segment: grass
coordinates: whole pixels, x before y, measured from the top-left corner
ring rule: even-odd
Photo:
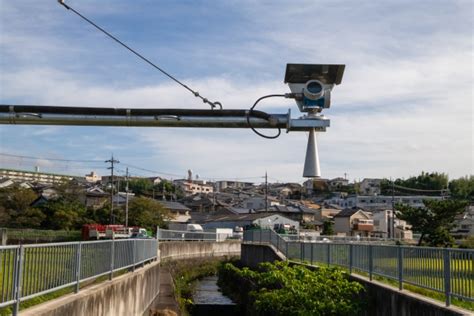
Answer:
[[[20,303],[20,311],[28,308],[57,298],[74,292],[75,290],[75,286],[71,286],[49,293],[32,298],[27,300]],[[109,275],[104,275],[94,279],[86,281],[80,283],[80,289],[87,287],[104,282],[104,281],[109,280]],[[0,308],[0,316],[12,315],[13,306],[7,306],[9,307]],[[113,278],[127,273],[126,269],[113,272]]]

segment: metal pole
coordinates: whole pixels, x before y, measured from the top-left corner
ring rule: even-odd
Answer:
[[[313,265],[314,257],[314,248],[315,244],[313,243],[311,243],[311,257],[310,261],[311,265]]]
[[[76,258],[76,282],[75,293],[78,293],[80,289],[81,268],[81,258],[82,246],[82,242],[79,242],[77,245]]]
[[[132,271],[135,271],[136,261],[136,240],[133,240],[133,264]]]
[[[350,274],[352,274],[353,260],[353,246],[351,243],[349,246],[349,270]]]
[[[114,263],[115,251],[115,239],[112,239],[111,242],[111,249],[110,266],[110,271],[109,280],[112,280],[113,276]]]
[[[111,163],[111,167],[106,168],[111,170],[111,205],[110,220],[110,224],[113,224],[114,222],[113,207],[113,203],[114,185],[114,163],[119,163],[119,161],[114,159],[113,154],[111,158],[111,159],[104,161],[107,163]]]
[[[330,245],[331,244],[327,243],[327,264],[329,268],[330,265]]]
[[[372,250],[372,246],[370,245],[368,245],[369,259],[369,278],[371,282],[372,280],[373,261]]]
[[[403,288],[403,249],[399,244],[398,249],[398,274],[399,288],[400,292]]]
[[[391,178],[392,190],[392,198],[391,202],[392,206],[392,213],[391,220],[392,218],[391,227],[391,236],[394,240],[395,236],[395,226],[394,221],[395,217],[394,200],[394,180],[393,182]]]
[[[450,306],[451,302],[451,294],[450,273],[450,253],[449,249],[445,248],[443,252],[444,262],[444,273],[445,285],[444,283],[445,291],[446,306]]]
[[[125,214],[125,226],[128,227],[128,221],[129,203],[129,188],[128,183],[129,185],[128,178],[128,166],[126,169],[126,197]]]
[[[20,245],[18,249],[16,254],[15,275],[14,281],[15,299],[15,304],[14,304],[12,313],[14,316],[18,315],[20,305],[21,291],[22,277],[23,271],[24,250],[23,245]]]
[[[304,246],[303,242],[300,242],[300,260],[303,264],[304,258]]]
[[[268,212],[268,187],[267,174],[267,170],[265,173],[265,211]]]

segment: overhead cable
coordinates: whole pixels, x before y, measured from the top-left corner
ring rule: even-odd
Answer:
[[[73,12],[87,22],[106,35],[125,48],[147,63],[184,88],[191,92],[194,96],[199,98],[205,103],[210,105],[212,110],[213,109],[218,106],[221,110],[223,108],[221,103],[217,101],[213,102],[204,97],[199,94],[199,92],[192,89],[188,86],[163,69],[155,64],[114,36],[98,25],[80,13],[70,6],[64,3],[64,0],[59,0],[57,1],[67,9]]]

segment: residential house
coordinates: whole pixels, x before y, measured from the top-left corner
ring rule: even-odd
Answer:
[[[88,183],[97,183],[101,181],[102,179],[103,178],[96,173],[97,172],[91,171],[91,173],[85,175],[85,181]]]
[[[349,185],[349,180],[346,179],[341,177],[338,177],[327,181],[329,188],[332,190],[330,191],[336,190],[339,188],[344,187]]]
[[[158,202],[167,210],[170,212],[171,217],[169,221],[171,222],[178,223],[188,223],[191,218],[190,214],[188,213],[192,210],[179,202],[163,201]]]
[[[250,182],[231,181],[227,180],[223,180],[215,182],[217,190],[220,191],[224,190],[228,188],[232,188],[237,189],[244,188],[253,187],[254,183]]]
[[[334,216],[334,229],[335,233],[339,235],[354,236],[371,236],[374,229],[374,225],[372,217],[370,213],[366,212],[361,209],[357,208],[348,208],[343,210]]]
[[[383,210],[379,211],[373,211],[372,216],[374,223],[373,237],[377,237],[388,238],[392,237],[392,221],[393,219],[392,214],[392,210]],[[407,224],[407,222],[403,220],[395,218],[394,221],[393,226],[395,234],[394,233],[394,238],[405,239],[413,239],[413,234],[411,230],[411,226]]]
[[[374,195],[380,195],[381,193],[381,185],[382,179],[366,178],[364,178],[359,184],[359,190],[360,194],[365,195],[373,196]]]
[[[214,192],[214,188],[212,184],[206,182],[206,181],[199,180],[177,179],[179,180],[174,180],[173,183],[177,186],[183,191],[185,195],[204,194],[208,194]]]
[[[237,226],[246,228],[256,225],[260,226],[261,228],[272,229],[277,225],[282,224],[287,224],[293,227],[297,230],[299,230],[299,222],[290,219],[280,215],[275,214],[261,213],[255,213],[251,214],[245,214],[239,215],[235,214],[221,215],[211,216],[199,223],[207,230],[209,229],[222,228],[231,228],[233,229]]]

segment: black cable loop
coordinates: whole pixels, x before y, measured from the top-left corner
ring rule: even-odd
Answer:
[[[124,47],[150,65],[189,91],[196,97],[200,98],[203,102],[209,104],[213,110],[218,105],[222,110],[222,104],[219,102],[212,102],[205,98],[200,95],[199,92],[195,91],[167,72],[158,66],[124,43],[86,17],[84,16],[73,8],[68,5],[64,3],[64,0],[58,0],[58,3],[62,5],[67,9],[70,10],[87,22],[106,35]]]
[[[275,135],[271,136],[265,135],[259,132],[251,125],[250,121],[250,117],[256,106],[261,100],[272,97],[286,97],[286,95],[284,94],[270,94],[272,95],[267,95],[259,98],[256,101],[247,113],[246,115],[246,119],[249,127],[250,127],[253,132],[262,137],[268,139],[275,139],[279,137],[281,133],[281,128],[278,127],[278,133]],[[269,120],[269,118],[266,119]]]

